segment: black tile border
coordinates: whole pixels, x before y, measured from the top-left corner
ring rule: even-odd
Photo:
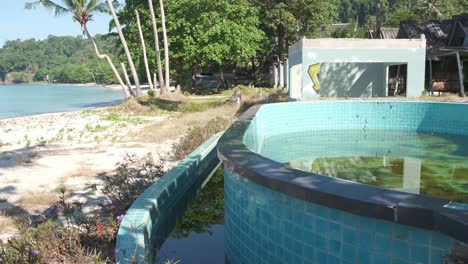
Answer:
[[[239,118],[224,134],[219,140],[217,148],[220,160],[231,170],[257,183],[276,191],[310,202],[364,216],[390,221],[396,223],[437,231],[447,235],[463,243],[468,243],[468,211],[448,208],[443,207],[451,201],[445,199],[396,191],[343,180],[298,170],[291,167],[264,157],[248,149],[243,142],[243,136],[261,105],[252,107]]]

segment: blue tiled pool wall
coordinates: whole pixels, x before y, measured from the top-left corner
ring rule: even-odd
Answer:
[[[450,253],[451,246],[455,241],[449,237],[440,233],[361,216],[300,200],[255,183],[225,167],[225,236],[226,254],[231,264],[246,263],[288,263],[349,264],[353,263],[396,264],[422,263],[427,264],[442,263],[442,258]]]
[[[144,191],[132,205],[126,214],[119,228],[117,239],[117,244],[116,263],[131,263],[136,258],[137,263],[153,263],[157,257],[157,252],[161,244],[172,230],[175,225],[178,218],[182,217],[189,204],[195,197],[203,183],[216,168],[220,162],[217,156],[216,145],[221,133],[210,138],[167,173]]]
[[[277,135],[304,131],[321,130],[356,129],[386,129],[445,133],[468,134],[468,115],[464,114],[468,111],[468,105],[460,103],[414,102],[374,101],[319,101],[316,102],[284,103],[265,105],[259,109],[244,137],[245,144],[253,151],[260,152],[265,138]]]

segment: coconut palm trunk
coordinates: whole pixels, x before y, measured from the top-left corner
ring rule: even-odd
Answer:
[[[141,26],[139,14],[137,10],[135,10],[135,11],[137,22],[138,29],[142,47],[144,62],[148,82],[150,90],[151,89],[153,89],[152,77],[151,74],[148,63],[147,55],[146,51],[145,42]]]
[[[115,77],[121,86],[126,99],[127,98],[133,95],[133,92],[126,87],[121,78],[110,57],[105,54],[101,54],[95,42],[87,28],[87,23],[93,20],[93,15],[96,13],[107,13],[108,10],[103,0],[80,0],[78,1],[62,0],[60,4],[52,0],[36,0],[36,1],[24,4],[26,9],[34,9],[39,6],[41,6],[48,10],[53,11],[55,16],[59,16],[65,14],[71,14],[74,20],[80,24],[83,33],[90,41],[98,58],[102,59],[106,59],[112,70]],[[113,3],[109,3],[112,8],[112,4],[118,4],[117,0],[113,0]]]
[[[106,54],[101,54],[93,38],[89,32],[86,26],[87,25],[81,25],[82,30],[83,32],[91,43],[98,58],[102,59],[106,59],[115,77],[119,83],[123,91],[125,98],[126,99],[132,96],[133,96],[133,91],[132,93],[131,88],[132,87],[128,88],[127,87],[122,80],[119,73],[113,63],[110,57]]]
[[[158,31],[152,0],[148,0],[149,7],[152,21],[154,35],[155,41],[155,49],[157,66],[158,70],[159,82],[161,93],[162,94],[166,92],[165,83],[162,70],[162,65],[161,61],[160,52],[159,40]]]
[[[161,15],[161,19],[163,34],[164,45],[165,63],[165,83],[166,89],[169,89],[170,85],[170,80],[169,53],[168,42],[166,28],[165,14],[164,9],[163,0],[159,0],[160,4]]]
[[[138,97],[142,95],[139,79],[136,71],[135,66],[128,47],[127,43],[123,34],[122,29],[112,3],[112,0],[107,0],[108,5],[111,13],[113,17],[117,31],[119,36],[126,55],[132,75],[136,88],[136,93]]]

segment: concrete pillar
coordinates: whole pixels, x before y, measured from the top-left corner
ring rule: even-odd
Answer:
[[[284,86],[288,91],[289,89],[289,60],[286,60],[284,64]]]
[[[406,97],[417,97],[421,96],[424,90],[425,70],[425,63],[421,63],[409,62],[407,65],[407,72],[406,77],[407,75],[406,92]]]
[[[279,78],[278,83],[278,88],[284,88],[284,70],[283,66],[284,68],[283,62],[279,62],[278,65],[278,74]]]
[[[414,193],[415,194],[419,194],[420,190],[421,176],[421,160],[419,159],[407,157],[405,159],[404,157],[403,170],[403,190],[406,192]]]

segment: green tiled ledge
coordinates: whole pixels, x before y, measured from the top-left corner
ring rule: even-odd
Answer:
[[[158,246],[158,241],[162,240],[165,232],[169,229],[165,223],[168,218],[175,218],[179,216],[182,210],[177,210],[185,205],[180,205],[186,196],[194,196],[196,191],[219,164],[219,160],[216,154],[216,144],[223,133],[218,133],[210,138],[144,191],[131,206],[127,212],[120,226],[117,237],[116,250],[116,263],[151,263]]]

